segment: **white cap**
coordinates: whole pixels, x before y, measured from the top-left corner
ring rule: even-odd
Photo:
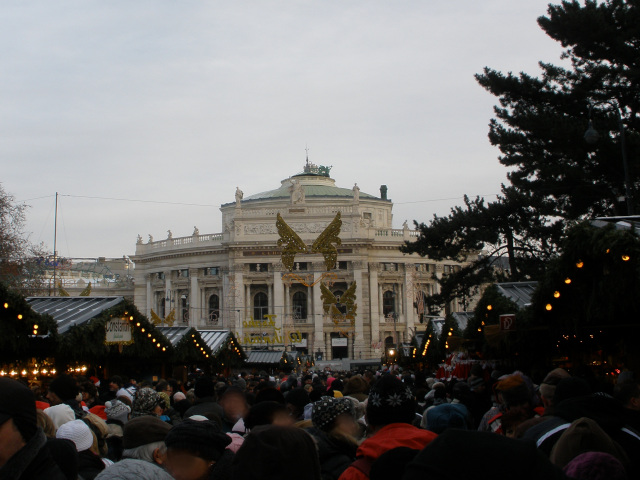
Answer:
[[[67,439],[72,441],[75,445],[77,451],[80,452],[90,449],[93,443],[93,436],[89,426],[81,420],[75,420],[66,423],[59,428],[56,433],[56,438],[61,439]]]
[[[57,430],[60,426],[75,419],[75,413],[69,405],[65,404],[59,404],[45,409],[44,412],[52,421]]]

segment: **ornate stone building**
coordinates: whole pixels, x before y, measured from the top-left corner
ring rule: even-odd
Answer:
[[[387,186],[380,186],[380,197],[364,193],[356,186],[341,189],[329,175],[330,167],[319,167],[307,162],[303,172],[282,181],[279,188],[245,197],[240,188],[236,190],[235,202],[221,205],[223,233],[200,234],[196,227],[191,236],[175,238],[169,230],[167,239],[144,243],[139,236],[135,256],[135,303],[142,312],[151,313],[199,328],[232,329],[245,348],[283,347],[322,355],[324,359],[346,358],[372,359],[381,357],[385,344],[407,343],[421,326],[425,297],[436,291],[436,278],[460,267],[452,262],[437,262],[414,255],[406,255],[398,251],[403,242],[414,240],[419,235],[405,224],[402,229],[392,229],[392,202],[387,197]],[[331,236],[339,229],[339,244]],[[451,305],[452,310],[460,310],[459,305]],[[331,264],[332,250],[336,263]]]

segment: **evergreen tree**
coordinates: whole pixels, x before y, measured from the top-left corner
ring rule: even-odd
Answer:
[[[509,169],[508,181],[497,201],[486,204],[479,198],[472,200],[465,197],[465,207],[453,207],[448,217],[435,217],[428,225],[415,223],[421,232],[418,240],[403,247],[404,252],[415,252],[437,260],[448,259],[470,262],[457,276],[442,280],[440,295],[429,300],[434,305],[444,305],[463,293],[472,293],[475,286],[490,279],[520,280],[540,277],[547,261],[558,253],[558,246],[564,231],[576,221],[595,216],[626,214],[625,189],[622,149],[624,143],[629,165],[632,209],[635,209],[640,159],[640,4],[637,0],[610,0],[603,2],[588,0],[582,3],[572,0],[549,6],[547,15],[538,19],[539,25],[548,35],[566,48],[562,58],[569,60],[570,67],[541,62],[542,76],[505,74],[487,67],[476,77],[479,84],[500,100],[494,109],[496,117],[490,121],[489,141],[500,149],[499,161]],[[600,137],[595,144],[588,144],[583,136],[590,125],[589,116]],[[507,266],[500,271],[495,269],[497,258],[508,258]],[[468,252],[483,250],[485,256],[475,259]]]

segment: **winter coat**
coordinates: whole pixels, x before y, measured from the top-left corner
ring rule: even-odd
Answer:
[[[125,459],[105,469],[96,478],[96,480],[173,480],[172,476],[160,467],[152,463],[143,460],[133,459]]]
[[[421,450],[434,439],[438,436],[435,433],[417,428],[409,424],[403,423],[393,423],[383,427],[376,433],[361,444],[357,450],[356,459],[364,458],[371,463],[387,451],[399,447],[407,447],[416,450]],[[341,480],[365,480],[369,477],[356,467],[351,464],[342,474],[339,478]]]
[[[550,456],[553,447],[564,432],[570,427],[572,422],[580,418],[585,417],[594,420],[602,430],[621,446],[628,456],[631,462],[629,473],[629,478],[639,478],[635,475],[640,475],[640,457],[637,453],[640,449],[640,433],[627,424],[627,416],[623,407],[610,396],[602,393],[598,393],[584,396],[569,398],[556,405],[554,409],[554,415],[547,420],[527,430],[523,438],[535,441],[538,448]]]
[[[0,480],[66,480],[65,476],[53,459],[47,446],[47,440],[41,428],[38,428],[36,434],[15,454],[0,469]]]
[[[101,458],[89,450],[86,450],[78,453],[78,474],[85,480],[92,480],[105,469],[105,465]]]
[[[346,438],[342,438],[330,435],[314,427],[305,430],[313,436],[317,443],[318,449],[319,459],[321,467],[321,475],[323,480],[337,480],[340,476],[356,458],[357,444],[354,442],[349,442]]]
[[[193,406],[188,409],[183,416],[183,420],[194,415],[201,415],[205,416],[210,413],[214,413],[216,415],[221,418],[223,417],[223,411],[221,406],[211,397],[206,397],[201,399],[197,399],[194,403]]]

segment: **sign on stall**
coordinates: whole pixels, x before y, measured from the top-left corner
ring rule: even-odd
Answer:
[[[112,344],[128,344],[133,343],[131,328],[131,326],[128,320],[120,318],[113,318],[106,322],[106,336],[105,343],[109,345]]]

